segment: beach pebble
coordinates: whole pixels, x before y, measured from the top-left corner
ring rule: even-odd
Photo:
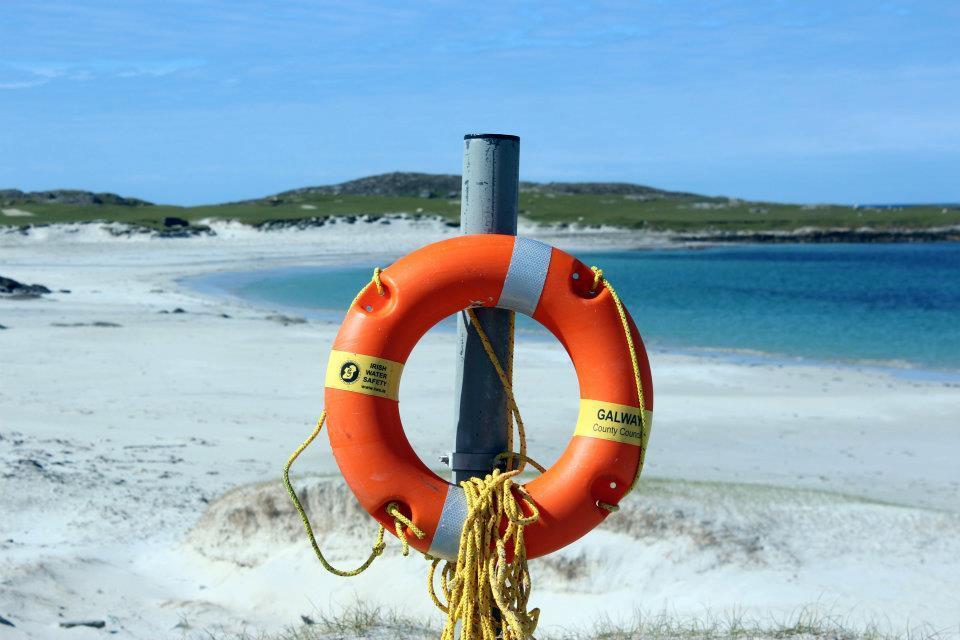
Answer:
[[[65,628],[86,627],[98,629],[103,629],[106,625],[105,621],[101,620],[83,620],[81,621],[66,621],[59,624],[60,627]]]
[[[296,324],[303,324],[307,322],[305,318],[293,316],[288,316],[280,314],[266,316],[266,319],[279,323],[285,326]]]
[[[64,327],[87,327],[110,328],[117,328],[122,326],[116,323],[104,321],[95,321],[90,323],[78,322],[71,323],[55,322],[51,323],[50,326],[63,328]]]

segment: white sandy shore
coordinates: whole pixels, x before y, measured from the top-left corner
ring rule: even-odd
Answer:
[[[0,409],[0,614],[17,627],[0,626],[4,638],[96,637],[105,631],[57,628],[63,620],[101,619],[125,637],[166,638],[211,628],[281,628],[318,609],[337,609],[361,598],[415,615],[437,617],[423,590],[424,562],[389,552],[358,580],[335,579],[318,567],[277,482],[281,465],[321,409],[323,368],[336,326],[320,322],[282,324],[275,311],[202,296],[175,283],[177,278],[198,273],[299,264],[365,263],[372,266],[454,231],[437,222],[394,221],[390,224],[338,224],[312,230],[262,233],[223,224],[215,237],[186,239],[116,238],[90,225],[49,227],[28,235],[0,234],[0,275],[70,291],[32,300],[0,300]],[[816,607],[858,623],[872,619],[895,631],[924,625],[957,636],[960,620],[960,385],[909,380],[886,371],[826,365],[737,364],[728,359],[653,352],[656,417],[644,487],[625,510],[554,558],[533,563],[543,630],[586,624],[595,616],[625,617],[640,609],[689,617],[738,609],[760,617],[784,618],[802,607]],[[534,456],[549,464],[564,446],[576,414],[577,394],[572,368],[557,344],[533,341],[519,344],[517,386]],[[435,331],[417,347],[403,376],[401,408],[412,443],[428,464],[449,449],[454,336]],[[298,471],[316,509],[337,515],[323,543],[342,565],[360,561],[375,529],[335,480],[335,465],[323,442],[309,451]],[[552,232],[544,239],[568,248],[639,246],[657,240],[603,229],[589,235]],[[535,382],[549,374],[557,393],[541,395]],[[161,314],[180,306],[186,314]]]

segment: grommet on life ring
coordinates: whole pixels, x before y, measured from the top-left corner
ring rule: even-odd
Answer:
[[[611,294],[603,287],[591,292],[595,276],[589,267],[563,251],[527,238],[491,234],[462,236],[434,243],[403,257],[380,273],[381,291],[368,286],[352,304],[334,342],[324,383],[331,449],[347,483],[364,508],[391,531],[395,520],[385,511],[390,503],[398,502],[427,536],[410,538],[410,545],[422,552],[454,561],[467,509],[463,489],[442,479],[425,466],[406,439],[399,413],[398,392],[403,366],[418,340],[438,321],[472,306],[499,307],[530,315],[554,334],[571,356],[580,387],[580,410],[573,437],[555,465],[524,485],[540,512],[540,519],[525,529],[527,557],[534,558],[557,550],[588,533],[610,513],[597,503],[616,504],[626,492],[643,462],[652,414],[653,400],[650,368],[640,335],[627,314],[640,371],[645,406],[641,408],[624,327]]]

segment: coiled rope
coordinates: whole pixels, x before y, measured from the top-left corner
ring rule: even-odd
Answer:
[[[496,469],[483,478],[473,478],[459,483],[465,492],[467,514],[461,534],[456,561],[446,561],[440,575],[441,589],[447,604],[442,603],[435,590],[435,575],[441,559],[433,558],[428,576],[428,592],[434,603],[447,616],[440,640],[454,640],[459,623],[461,640],[521,640],[532,636],[539,618],[539,609],[528,610],[532,581],[529,573],[523,529],[539,519],[539,511],[524,487],[513,482],[528,462],[542,473],[544,468],[527,456],[525,431],[512,387],[512,370],[514,338],[514,313],[510,314],[507,370],[502,367],[474,309],[466,309],[467,313],[504,388],[509,411],[517,427],[520,452],[512,452],[513,431],[512,424],[508,436],[508,451],[498,455],[494,461],[506,460],[507,470]]]
[[[455,640],[458,624],[460,640],[521,640],[531,637],[538,623],[540,609],[527,610],[532,584],[528,567],[523,529],[539,519],[539,510],[523,486],[513,482],[528,463],[542,473],[546,470],[527,455],[526,433],[512,387],[514,334],[514,312],[510,313],[508,356],[506,369],[502,366],[474,310],[466,309],[467,313],[504,388],[510,414],[518,432],[519,452],[513,452],[513,426],[508,432],[508,450],[495,457],[495,464],[505,459],[505,470],[496,468],[484,478],[473,478],[459,483],[465,493],[468,513],[461,533],[457,561],[446,561],[440,573],[440,586],[445,602],[438,596],[435,586],[437,569],[442,559],[424,555],[431,563],[428,575],[428,593],[434,603],[447,616],[440,640]],[[316,556],[326,570],[341,577],[355,576],[365,571],[384,550],[384,526],[380,525],[370,556],[356,569],[345,571],[334,568],[322,554],[307,515],[289,479],[290,467],[322,430],[327,415],[324,409],[311,434],[289,458],[283,470],[283,483],[299,515]],[[601,284],[610,292],[624,330],[636,386],[643,434],[649,430],[644,410],[644,396],[635,346],[623,304],[601,269],[594,266],[591,293],[596,293]],[[390,503],[386,511],[392,516],[403,556],[409,553],[404,526],[421,540],[426,534],[399,510],[398,503]],[[358,292],[352,307],[372,284],[381,296],[386,294],[377,267],[370,281]],[[635,488],[643,467],[646,448],[641,448],[636,473],[624,497]],[[610,512],[619,511],[618,505],[598,501],[596,505]]]

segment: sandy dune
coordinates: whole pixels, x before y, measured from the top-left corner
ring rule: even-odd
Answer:
[[[161,241],[142,236],[116,238],[91,226],[44,228],[30,235],[0,234],[0,274],[72,292],[0,302],[0,400],[0,615],[17,626],[1,626],[6,638],[95,637],[111,630],[136,638],[180,637],[211,629],[278,629],[316,611],[342,608],[361,598],[418,616],[437,616],[422,589],[426,562],[399,556],[396,544],[362,577],[347,582],[325,574],[316,563],[277,481],[281,465],[321,410],[323,366],[336,326],[319,322],[283,324],[272,310],[199,295],[176,283],[178,277],[204,272],[294,264],[379,264],[422,243],[454,233],[440,223],[393,220],[391,224],[334,225],[313,231],[261,233],[221,224],[216,237]],[[777,619],[806,606],[823,609],[858,623],[875,621],[895,631],[921,627],[956,635],[960,624],[960,434],[960,385],[856,367],[737,362],[729,358],[653,352],[656,416],[645,482],[623,511],[578,543],[533,566],[544,631],[588,623],[593,617],[629,617],[639,608],[688,618],[737,609]],[[576,382],[566,357],[554,341],[526,340],[519,345],[517,388],[534,456],[549,464],[565,445],[576,415]],[[452,335],[433,331],[414,352],[401,385],[402,412],[412,444],[429,465],[450,448]],[[339,563],[362,560],[376,530],[339,482],[328,449],[319,441],[295,471],[315,514],[325,514],[323,544]],[[580,238],[558,230],[546,239],[572,248],[639,245],[657,240],[602,230]],[[106,629],[58,628],[62,621],[103,619]],[[556,382],[548,397],[536,385],[547,374]]]

